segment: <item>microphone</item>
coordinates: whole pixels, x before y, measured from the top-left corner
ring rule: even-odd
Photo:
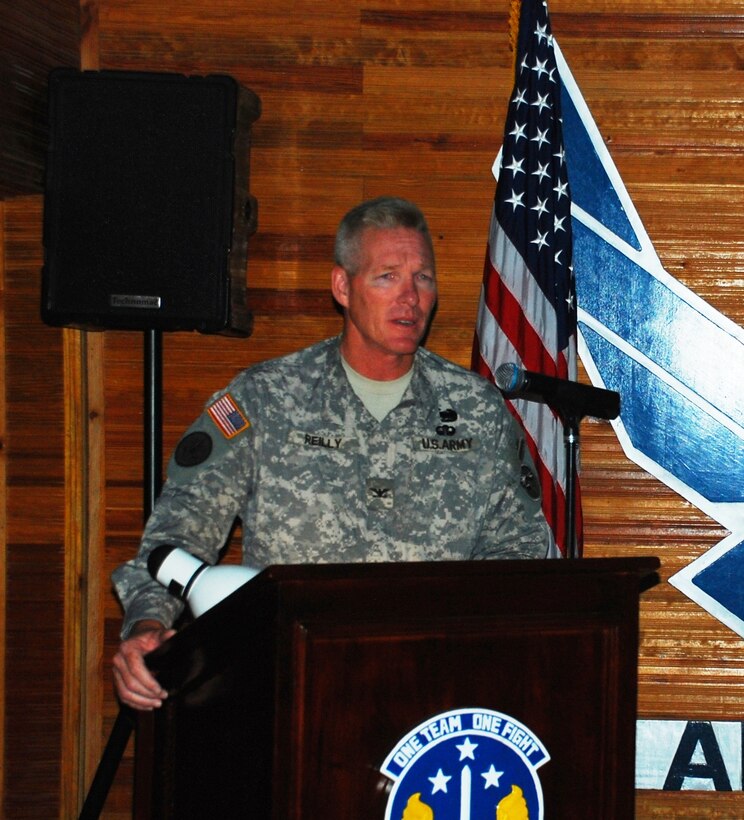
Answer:
[[[609,420],[616,418],[620,411],[620,395],[616,392],[521,369],[515,363],[504,363],[497,368],[494,375],[495,383],[508,397],[544,402],[562,416],[578,418],[590,416],[600,419]]]
[[[234,565],[224,565],[212,566],[183,549],[165,544],[157,547],[149,554],[147,564],[151,577],[168,589],[169,593],[187,603],[194,616],[198,617],[221,601],[256,575],[260,570],[244,566]]]

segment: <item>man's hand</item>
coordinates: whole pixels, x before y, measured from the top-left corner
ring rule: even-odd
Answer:
[[[167,693],[153,676],[144,663],[144,655],[153,650],[174,634],[176,630],[166,629],[159,621],[145,620],[137,623],[127,639],[122,642],[117,653],[113,659],[113,673],[116,690],[121,701],[135,709],[148,711],[161,706],[163,700],[167,697]]]

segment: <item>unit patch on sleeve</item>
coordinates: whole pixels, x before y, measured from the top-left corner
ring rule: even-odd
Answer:
[[[432,818],[436,820],[506,817],[521,820],[542,820],[544,813],[542,788],[536,770],[551,758],[542,743],[526,726],[505,714],[487,709],[458,709],[431,717],[408,733],[389,754],[381,767],[381,772],[395,782],[388,798],[385,819]]]
[[[199,465],[206,461],[212,452],[213,444],[210,435],[202,431],[196,431],[186,434],[177,445],[174,455],[174,459],[177,465],[181,467],[191,467]]]
[[[209,415],[215,424],[225,437],[230,439],[246,429],[250,427],[250,423],[229,393],[227,393],[210,405],[207,409]]]

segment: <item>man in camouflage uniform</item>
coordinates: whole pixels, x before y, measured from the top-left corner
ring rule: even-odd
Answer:
[[[120,699],[138,709],[159,706],[165,694],[146,669],[141,657],[168,636],[182,605],[148,576],[147,554],[160,543],[179,546],[214,564],[237,516],[242,521],[244,562],[258,568],[285,563],[442,560],[546,557],[550,537],[541,510],[538,483],[521,436],[498,391],[489,382],[420,347],[436,301],[437,290],[432,243],[424,217],[415,206],[401,199],[382,198],[361,204],[346,215],[339,228],[331,278],[332,294],[344,311],[343,335],[282,358],[250,367],[214,398],[177,446],[168,469],[168,479],[145,530],[138,556],[115,570],[113,580],[126,612],[122,633],[124,640],[113,664]]]

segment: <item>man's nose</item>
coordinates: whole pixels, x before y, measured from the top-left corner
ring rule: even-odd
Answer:
[[[403,303],[409,305],[416,305],[419,301],[419,294],[417,286],[413,278],[412,278],[402,280],[401,289],[398,296],[398,300]]]

